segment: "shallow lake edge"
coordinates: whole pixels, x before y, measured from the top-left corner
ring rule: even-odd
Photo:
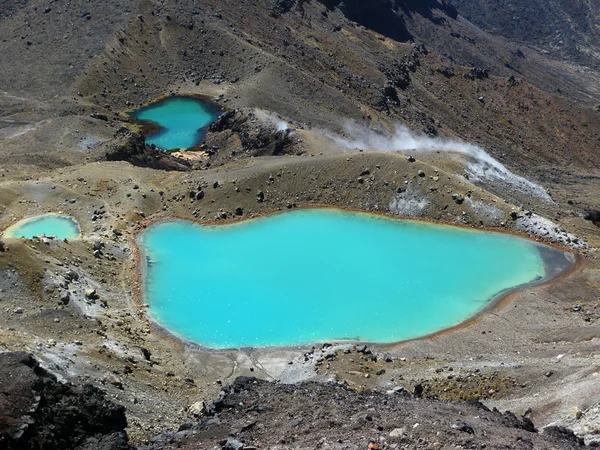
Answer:
[[[48,217],[57,217],[69,219],[71,221],[76,225],[79,233],[76,238],[68,238],[71,240],[77,240],[83,238],[83,232],[80,223],[73,217],[67,214],[50,212],[48,213],[44,213],[27,216],[21,218],[13,221],[0,233],[0,238],[6,239],[19,240],[23,238],[23,236],[10,235],[10,231],[31,222]],[[25,239],[31,239],[29,238],[24,238]]]
[[[276,209],[249,215],[217,220],[203,220],[171,215],[147,219],[136,227],[133,236],[129,238],[133,251],[135,275],[132,291],[133,300],[143,318],[155,329],[176,343],[201,350],[215,353],[257,348],[274,350],[296,350],[309,348],[327,342],[333,344],[364,344],[384,349],[389,349],[416,341],[430,339],[468,327],[476,323],[485,315],[493,311],[499,311],[509,305],[523,289],[548,285],[568,276],[582,268],[584,258],[577,251],[560,245],[533,238],[527,234],[511,230],[452,223],[426,218],[419,218],[399,216],[391,213],[327,205],[306,205],[288,209]],[[465,230],[506,234],[525,239],[538,247],[562,252],[567,263],[563,267],[540,279],[504,290],[488,301],[485,307],[464,321],[450,327],[419,337],[385,343],[351,340],[334,339],[295,345],[220,348],[207,346],[190,340],[170,330],[159,323],[148,310],[144,289],[147,265],[145,264],[146,258],[140,239],[142,235],[149,227],[169,222],[186,222],[199,226],[223,226],[234,225],[292,211],[324,209],[368,215],[391,220],[407,221],[444,227],[461,228]],[[539,252],[546,269],[549,263],[548,252]]]

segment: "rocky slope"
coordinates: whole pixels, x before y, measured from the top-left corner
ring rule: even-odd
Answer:
[[[340,384],[305,383],[297,385],[285,385],[242,376],[223,390],[214,403],[196,411],[200,419],[180,426],[177,432],[168,432],[155,436],[145,449],[160,450],[175,448],[191,449],[206,448],[239,449],[276,448],[330,448],[337,449],[446,448],[453,447],[518,449],[533,448],[580,448],[584,443],[566,428],[548,427],[540,434],[529,419],[489,409],[477,402],[454,404],[420,398],[422,389],[416,388],[414,396],[401,388],[385,393],[369,392],[357,393]],[[123,407],[111,404],[99,390],[89,385],[71,386],[62,383],[40,366],[32,356],[25,353],[2,353],[0,357],[0,443],[5,450],[42,449],[132,450],[124,430],[126,423]]]
[[[557,0],[453,0],[461,15],[486,31],[503,36],[512,40],[540,48],[556,57],[568,59],[581,64],[596,68],[600,66],[600,31],[597,26],[597,19],[600,13],[600,4],[593,0],[575,0],[566,2]]]
[[[0,447],[7,450],[28,449],[34,450],[38,449],[57,450],[61,449],[80,448],[111,450],[128,450],[132,448],[127,444],[125,408],[108,402],[101,391],[91,385],[79,386],[71,386],[58,381],[55,376],[43,369],[31,355],[21,352],[0,354]]]
[[[529,419],[518,418],[510,412],[501,413],[487,408],[479,402],[453,404],[421,398],[399,389],[385,393],[371,392],[357,393],[340,384],[305,383],[297,385],[284,385],[242,376],[222,391],[217,401],[206,409],[204,418],[196,425],[189,424],[182,427],[179,432],[157,436],[151,449],[176,448],[190,449],[201,448],[215,448],[215,443],[225,449],[285,448],[290,449],[318,448],[341,449],[393,449],[397,448],[424,449],[469,448],[505,449],[575,449],[585,446],[570,430],[551,426],[539,434]]]

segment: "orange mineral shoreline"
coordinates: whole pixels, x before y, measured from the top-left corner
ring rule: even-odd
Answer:
[[[243,216],[217,220],[207,220],[195,219],[174,215],[165,215],[144,220],[134,228],[134,234],[128,238],[134,257],[134,279],[132,285],[132,296],[141,318],[168,339],[179,345],[186,345],[213,352],[229,351],[233,349],[214,349],[188,340],[165,328],[148,316],[143,296],[143,290],[144,266],[140,263],[143,253],[139,244],[139,237],[148,227],[159,223],[171,221],[185,221],[207,226],[223,226],[232,225],[288,211],[315,209],[329,209],[377,216],[388,219],[421,222],[437,225],[513,235],[540,243],[571,254],[575,257],[575,262],[566,269],[558,273],[540,280],[513,288],[501,293],[491,300],[487,306],[476,314],[457,325],[426,335],[415,338],[389,343],[374,343],[355,341],[332,341],[375,345],[383,349],[392,349],[411,342],[433,339],[447,334],[457,330],[464,329],[480,321],[485,314],[502,310],[512,302],[524,288],[539,287],[551,285],[559,280],[567,278],[584,267],[586,261],[580,252],[555,243],[550,243],[517,231],[463,224],[458,224],[426,218],[416,218],[398,216],[391,213],[378,211],[367,211],[349,207],[315,204],[311,204],[289,209],[281,208]],[[308,343],[303,345],[271,347],[279,349],[302,349],[310,346],[315,343]]]

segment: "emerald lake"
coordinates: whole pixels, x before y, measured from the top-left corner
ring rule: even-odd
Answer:
[[[53,236],[59,239],[73,239],[79,237],[80,233],[80,228],[76,221],[70,217],[57,214],[44,214],[46,215],[37,216],[25,219],[19,222],[7,229],[4,235],[10,238],[21,238],[19,237],[31,238],[42,235],[49,236]]]
[[[282,213],[222,226],[206,226],[179,220],[160,222],[149,227],[140,237],[145,300],[149,305],[149,314],[160,325],[180,337],[207,347],[220,348],[304,345],[317,342],[345,340],[386,343],[421,337],[460,324],[483,310],[500,294],[512,288],[539,280],[569,265],[565,253],[516,236],[331,209],[307,209]],[[545,262],[549,255],[557,260],[559,268],[550,269]]]
[[[199,144],[205,136],[208,125],[217,119],[221,111],[216,105],[208,101],[192,97],[181,97],[173,96],[150,104],[129,112],[128,116],[140,123],[152,122],[158,130],[154,133],[146,135],[146,142],[160,148],[167,150],[185,149],[193,147]]]

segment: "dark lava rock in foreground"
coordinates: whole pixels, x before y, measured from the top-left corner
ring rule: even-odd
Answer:
[[[501,413],[496,410],[490,410],[479,402],[455,404],[416,397],[402,390],[389,394],[373,392],[358,393],[338,384],[305,383],[298,385],[284,385],[243,377],[237,379],[232,386],[225,388],[220,397],[207,411],[207,416],[197,425],[182,426],[179,432],[156,436],[152,448],[176,448],[194,449],[201,448],[240,449],[267,448],[390,449],[394,448],[415,449],[468,448],[505,449],[571,449],[583,447],[583,443],[569,430],[557,427],[549,427],[542,433],[538,433],[529,419],[520,419],[510,412]]]
[[[426,449],[456,448],[519,449],[571,449],[583,447],[583,443],[568,429],[553,426],[538,434],[529,418],[518,419],[513,413],[490,410],[478,402],[455,404],[420,398],[400,389],[391,393],[367,392],[357,393],[340,384],[305,383],[297,385],[284,385],[242,376],[221,392],[217,400],[205,410],[203,419],[198,423],[183,424],[177,432],[169,432],[153,437],[147,449],[250,449],[269,448],[390,449],[395,448]],[[127,425],[124,407],[115,405],[106,400],[100,390],[90,385],[78,387],[62,383],[41,367],[31,355],[19,352],[0,354],[0,449],[13,450],[66,449],[105,450],[131,450],[124,429]]]
[[[38,362],[29,354],[21,352],[0,354],[0,448],[8,450],[19,449],[38,450],[70,449],[74,448],[106,450],[129,450],[125,428],[127,424],[124,407],[115,405],[106,400],[100,390],[90,385],[76,387],[59,382],[54,376],[39,366]]]

